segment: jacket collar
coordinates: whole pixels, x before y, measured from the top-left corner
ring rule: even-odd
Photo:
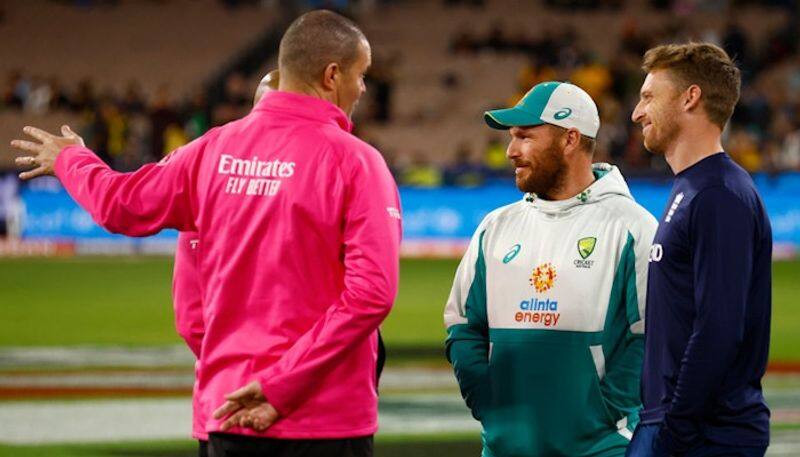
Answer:
[[[556,201],[551,201],[540,199],[534,193],[526,193],[523,199],[537,210],[553,217],[564,216],[575,208],[588,204],[592,204],[613,196],[621,196],[633,200],[630,191],[622,175],[617,167],[604,163],[594,163],[592,169],[595,181],[580,193],[570,198]]]
[[[256,111],[276,111],[293,114],[305,118],[325,123],[332,123],[349,133],[353,128],[353,123],[346,114],[337,106],[325,100],[311,96],[292,92],[278,91],[270,91],[265,94],[257,104],[254,109]]]

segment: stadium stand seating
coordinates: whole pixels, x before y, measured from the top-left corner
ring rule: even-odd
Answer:
[[[450,6],[438,1],[423,1],[391,4],[360,19],[377,55],[401,54],[396,72],[393,116],[397,121],[384,125],[364,124],[360,134],[384,148],[414,148],[395,151],[399,155],[413,154],[414,150],[428,151],[433,162],[446,163],[464,140],[482,149],[490,135],[482,120],[482,111],[504,105],[517,90],[517,78],[527,59],[521,54],[488,52],[460,55],[450,51],[451,41],[458,32],[465,30],[472,35],[485,37],[496,24],[510,35],[523,34],[534,39],[568,28],[576,32],[576,48],[595,54],[605,64],[612,61],[622,44],[624,27],[633,23],[642,31],[659,31],[671,25],[685,29],[692,36],[701,36],[705,30],[721,31],[729,17],[714,11],[696,12],[686,17],[676,17],[673,12],[652,10],[644,0],[625,2],[624,13],[604,9],[574,11],[549,8],[541,1],[493,0],[486,7]],[[784,20],[787,13],[781,10],[758,7],[745,7],[737,11],[738,23],[742,25],[753,45],[761,45]],[[449,72],[460,82],[454,87],[447,87],[441,82]],[[558,75],[565,80],[569,75]]]
[[[159,87],[167,86],[176,100],[187,97],[202,86],[216,71],[274,22],[278,16],[276,10],[267,8],[226,9],[220,2],[210,0],[122,1],[112,5],[81,8],[65,2],[12,0],[4,2],[5,11],[4,20],[0,25],[0,77],[17,70],[47,78],[56,77],[66,86],[72,86],[89,77],[101,93],[109,91],[121,93],[130,81],[137,81],[147,96],[154,94]],[[31,122],[49,129],[63,121],[76,122],[75,116],[63,113],[49,114],[39,117],[17,113],[4,113],[0,125],[0,143],[5,144],[14,137],[20,124]],[[9,158],[5,153],[0,160],[0,168],[9,164]]]
[[[649,0],[605,1],[603,7],[576,9],[553,6],[570,2],[547,0],[524,1],[486,0],[485,6],[453,5],[451,1],[356,2],[355,17],[372,43],[375,67],[383,65],[392,87],[390,122],[374,118],[374,94],[368,94],[357,114],[358,135],[377,145],[397,171],[418,155],[441,168],[453,163],[460,147],[465,144],[475,153],[482,155],[489,140],[505,137],[484,127],[481,114],[484,110],[509,104],[520,91],[520,74],[529,62],[525,52],[507,52],[484,48],[474,52],[454,52],[451,45],[461,32],[483,41],[497,28],[508,38],[533,41],[573,34],[574,38],[559,41],[557,53],[574,53],[578,60],[590,56],[610,71],[630,44],[631,31],[649,45],[667,40],[721,39],[728,24],[734,22],[744,31],[751,54],[762,53],[790,18],[785,9],[760,6],[755,1],[736,6],[735,15],[715,2],[697,4],[692,12],[681,11],[681,1],[657,10]],[[281,26],[278,8],[248,6],[231,10],[214,0],[121,1],[89,8],[76,7],[72,2],[31,2],[12,0],[6,2],[4,20],[0,25],[0,79],[14,70],[24,71],[27,77],[57,77],[63,86],[74,87],[89,76],[101,96],[111,90],[118,98],[130,81],[137,81],[148,97],[167,86],[177,110],[213,78],[235,67],[236,58],[262,39],[265,29]],[[644,154],[640,141],[628,140],[635,132],[627,118],[636,96],[629,90],[623,100],[598,99],[604,124],[601,131],[599,160],[614,160],[646,169],[658,165]],[[88,119],[85,115],[56,112],[39,117],[3,108],[0,99],[0,112],[5,120],[0,127],[0,142],[8,142],[24,119],[48,127]],[[793,60],[759,68],[758,79],[747,82],[747,88],[764,88],[759,95],[776,100],[798,66]],[[274,54],[252,74],[245,74],[246,88],[227,100],[234,108],[222,113],[237,113],[249,108],[249,96],[263,73],[276,66]],[[760,147],[756,154],[781,147],[782,138],[800,128],[800,123],[794,118],[781,136],[761,130],[753,136]],[[573,66],[556,66],[554,78],[569,80]],[[766,169],[767,159],[749,157],[750,170]],[[211,124],[227,120],[208,107]],[[632,63],[634,78],[640,77],[637,54]],[[624,151],[626,141],[638,144],[633,152]],[[0,157],[0,168],[10,165],[8,155]],[[611,134],[622,137],[612,144]]]

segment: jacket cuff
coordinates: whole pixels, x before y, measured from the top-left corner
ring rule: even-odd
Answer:
[[[71,145],[62,149],[57,156],[53,165],[53,170],[55,175],[60,179],[67,166],[68,160],[67,160],[70,155],[81,150],[89,151],[88,149],[82,146],[76,145]]]
[[[275,408],[281,417],[288,415],[292,409],[289,404],[289,399],[285,397],[288,393],[277,385],[269,383],[266,379],[262,378],[258,380],[261,385],[262,392],[267,402]]]
[[[692,430],[682,434],[674,433],[666,417],[663,423],[662,423],[653,446],[655,451],[661,451],[656,453],[657,456],[665,456],[682,455],[687,451],[696,446],[701,440],[699,434]],[[693,425],[687,428],[694,429]]]

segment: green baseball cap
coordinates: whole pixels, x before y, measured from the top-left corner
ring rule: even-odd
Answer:
[[[589,95],[582,89],[570,83],[554,81],[540,83],[533,87],[513,108],[493,110],[484,113],[484,120],[491,127],[495,129],[507,130],[512,127],[533,126],[547,123],[565,128],[576,128],[581,134],[591,138],[596,138],[600,124],[597,106]]]

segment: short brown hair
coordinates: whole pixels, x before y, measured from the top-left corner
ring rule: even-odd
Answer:
[[[325,10],[316,10],[302,15],[291,24],[283,35],[279,47],[279,66],[281,73],[297,78],[305,82],[311,82],[320,77],[325,68],[331,63],[338,63],[342,69],[347,69],[357,58],[360,44],[367,41],[362,31],[350,20],[336,13]]]
[[[686,44],[668,44],[652,48],[645,53],[642,68],[647,73],[657,70],[668,70],[674,81],[682,92],[693,84],[699,86],[702,93],[703,106],[709,120],[723,129],[733,112],[740,95],[741,79],[740,72],[733,61],[723,49],[710,43],[688,43]]]
[[[583,134],[580,134],[579,146],[581,150],[590,155],[593,156],[596,149],[597,144],[596,139],[587,136]],[[545,124],[550,127],[552,132],[555,134],[560,134],[562,135],[568,131],[568,129],[563,127],[550,124]]]
[[[581,148],[588,154],[593,156],[596,149],[596,139],[594,139],[584,135],[581,135],[580,144]]]

